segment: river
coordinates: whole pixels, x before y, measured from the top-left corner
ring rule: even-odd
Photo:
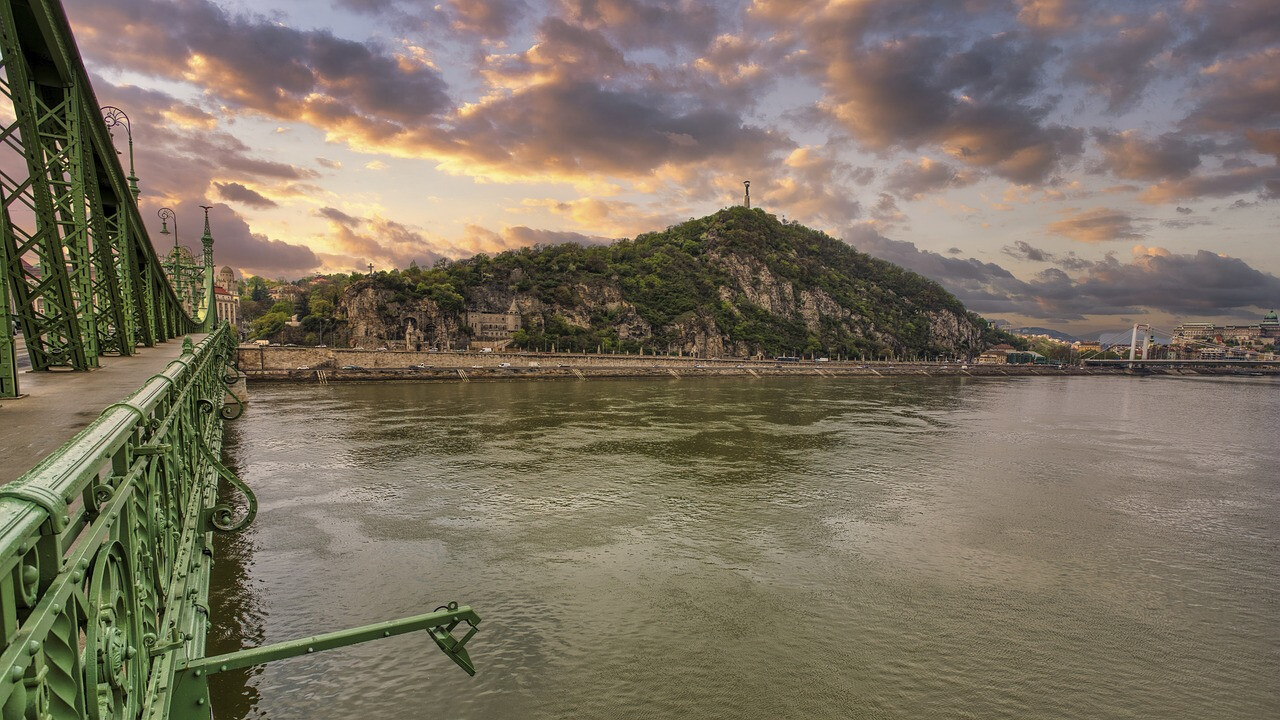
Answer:
[[[1070,377],[985,380],[962,378],[649,380],[339,385],[254,385],[248,412],[228,425],[226,457],[262,501],[255,524],[218,546],[210,649],[217,652],[423,612],[452,600],[474,606],[484,621],[468,647],[479,673],[468,678],[422,632],[216,677],[214,701],[218,719],[433,718],[1259,718],[1280,716],[1280,383],[1268,378]]]

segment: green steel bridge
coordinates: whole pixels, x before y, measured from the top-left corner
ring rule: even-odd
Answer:
[[[0,117],[0,476],[0,720],[83,718],[210,718],[209,675],[422,629],[467,673],[475,674],[465,646],[481,620],[470,607],[449,603],[421,615],[210,657],[205,654],[205,636],[212,622],[208,601],[214,535],[239,531],[253,521],[257,505],[254,493],[221,463],[222,428],[244,409],[227,388],[238,380],[235,330],[215,317],[213,238],[206,215],[202,263],[182,266],[175,251],[168,268],[156,253],[141,219],[129,137],[130,171],[126,176],[110,131],[128,120],[117,108],[99,107],[62,7],[58,0],[0,0]]]

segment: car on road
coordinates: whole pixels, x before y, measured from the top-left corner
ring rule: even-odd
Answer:
[[[512,363],[508,362],[502,362],[500,363],[499,363],[498,367],[503,368],[510,368]]]
[[[428,369],[431,367],[423,364],[414,364],[409,366],[409,369],[422,370]]]
[[[365,368],[355,365],[345,365],[339,369],[346,370],[364,370]]]
[[[310,366],[309,366],[303,365],[305,366],[300,366],[296,369],[298,370],[311,370]]]

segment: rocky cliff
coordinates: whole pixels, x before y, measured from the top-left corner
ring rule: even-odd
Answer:
[[[562,245],[524,249],[447,264],[384,274],[351,285],[341,302],[354,347],[374,347],[415,341],[425,346],[456,347],[497,334],[475,312],[493,313],[509,319],[518,332],[504,334],[516,347],[685,353],[709,357],[796,354],[865,357],[916,355],[969,356],[982,349],[987,326],[935,282],[859,252],[840,241],[797,224],[784,223],[758,209],[731,208],[704,218],[607,246]]]

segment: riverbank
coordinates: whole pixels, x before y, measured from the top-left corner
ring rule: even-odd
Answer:
[[[527,353],[435,353],[308,348],[241,346],[240,368],[252,382],[318,382],[447,381],[540,379],[733,377],[803,376],[828,377],[942,376],[975,377],[1061,376],[1133,374],[1181,376],[1280,374],[1277,370],[1258,371],[1235,368],[1156,368],[1133,371],[1123,367],[1100,367],[1025,365],[978,365],[963,363],[910,363],[842,361],[789,361],[655,356]]]

